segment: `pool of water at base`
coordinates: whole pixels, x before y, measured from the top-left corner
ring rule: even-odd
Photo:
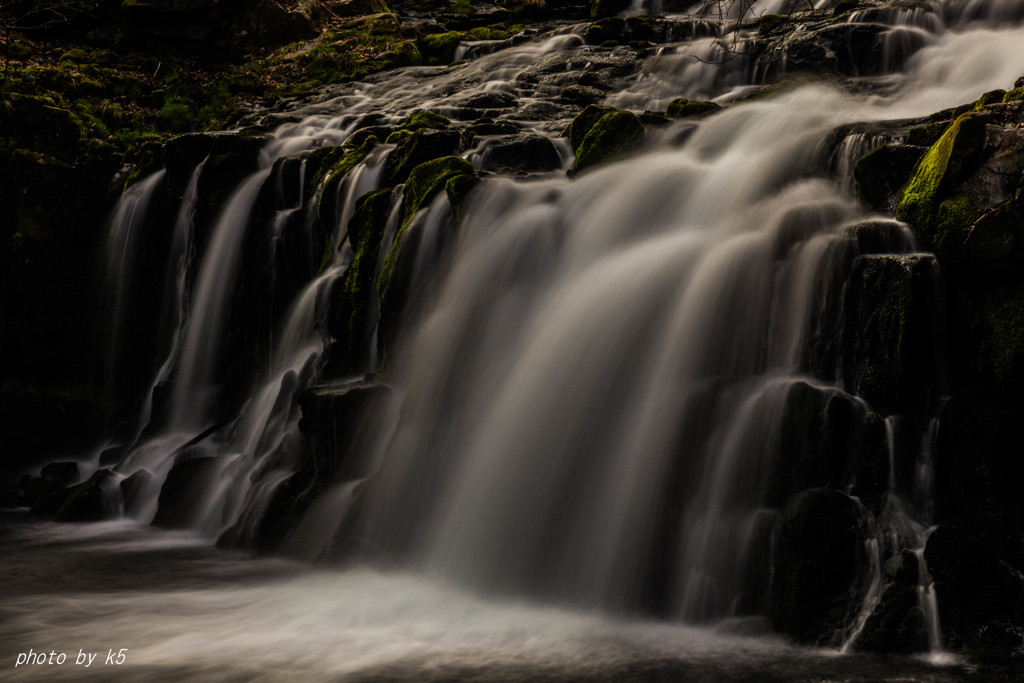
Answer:
[[[745,637],[670,623],[628,619],[512,600],[481,597],[432,578],[360,568],[319,568],[221,550],[189,532],[162,531],[123,522],[71,525],[36,521],[21,513],[3,513],[0,524],[0,680],[91,681],[578,681],[823,682],[896,681],[935,682],[1018,680],[1018,672],[959,664],[938,665],[918,658],[849,654],[790,646],[777,637]],[[16,667],[21,654],[47,655]],[[95,653],[91,666],[75,662]],[[123,664],[115,663],[123,648]]]

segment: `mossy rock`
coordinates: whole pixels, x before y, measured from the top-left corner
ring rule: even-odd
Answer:
[[[777,14],[771,14],[762,16],[758,24],[758,31],[762,36],[773,32],[788,22],[790,18],[789,15]]]
[[[409,230],[419,209],[426,208],[437,193],[443,190],[447,191],[449,183],[455,179],[464,176],[472,177],[474,170],[472,164],[460,157],[448,156],[419,165],[410,174],[404,190],[402,221],[391,248],[377,284],[380,303],[378,330],[378,356],[382,365],[386,362],[390,349],[405,321],[410,304],[410,296],[414,287],[421,287],[427,283],[412,282],[414,265],[417,260],[417,253],[422,234],[422,230]]]
[[[701,101],[693,101],[682,98],[677,98],[668,105],[666,112],[666,116],[670,118],[701,118],[722,109],[721,105],[713,102]]]
[[[951,125],[951,121],[945,120],[927,123],[917,126],[908,131],[905,141],[907,145],[927,147],[929,148],[937,142]]]
[[[1006,103],[1010,102],[1014,102],[1024,100],[1024,87],[1018,87],[1006,93],[1003,97],[1002,102]]]
[[[439,65],[450,64],[453,60],[460,42],[465,38],[462,33],[454,31],[429,35],[420,38],[418,42],[419,51],[423,58],[424,62],[428,64]]]
[[[370,152],[378,143],[377,137],[370,136],[366,138],[358,149],[348,151],[342,159],[332,167],[324,182],[320,201],[317,211],[318,220],[328,233],[334,225],[337,212],[338,189],[347,174],[367,157]],[[330,158],[336,158],[336,153],[328,153]]]
[[[590,0],[590,16],[595,19],[600,19],[614,16],[626,11],[632,4],[631,0]]]
[[[428,110],[411,113],[401,124],[399,128],[413,132],[424,129],[445,129],[451,124],[450,119],[440,114]]]
[[[878,148],[863,157],[855,164],[852,174],[858,198],[869,208],[881,212],[892,212],[902,189],[906,184],[921,158],[927,152],[925,148],[908,145],[888,144]]]
[[[404,190],[403,215],[403,225],[407,223],[418,210],[425,207],[430,199],[438,192],[444,188],[449,179],[462,175],[472,176],[474,172],[472,164],[464,159],[454,156],[448,156],[418,165],[410,174]]]
[[[619,42],[625,38],[626,21],[618,17],[610,17],[596,22],[589,27],[584,34],[584,38],[587,43],[593,45],[603,45],[609,41]]]
[[[565,131],[564,136],[568,138],[571,146],[574,151],[578,149],[586,135],[602,116],[610,112],[617,111],[612,107],[593,104],[585,107],[573,120]]]
[[[1017,201],[1008,201],[986,212],[973,223],[966,240],[961,247],[961,260],[959,264],[973,289],[982,283],[1004,283],[1019,280],[1024,273],[1024,218],[1020,215]]]
[[[915,168],[913,175],[903,192],[895,213],[897,218],[910,224],[923,248],[935,252],[942,261],[952,255],[963,242],[970,224],[976,216],[969,197],[955,191],[972,161],[980,151],[985,139],[987,118],[983,115],[969,113],[960,116],[928,151]]]
[[[446,182],[445,189],[447,195],[451,206],[452,214],[456,229],[462,220],[463,211],[463,207],[474,189],[479,186],[480,180],[477,176],[463,175],[458,175],[451,178]]]
[[[459,131],[449,130],[436,130],[426,127],[401,138],[397,147],[388,157],[384,173],[384,185],[391,186],[406,182],[414,168],[429,161],[458,153],[461,137]]]
[[[364,195],[357,202],[355,211],[348,225],[348,237],[353,253],[353,258],[336,289],[332,289],[328,330],[335,340],[328,350],[330,375],[349,375],[367,371],[370,363],[370,346],[376,317],[371,308],[379,248],[385,231],[392,201],[393,189],[384,189]]]
[[[345,157],[349,150],[341,146],[330,146],[314,149],[306,158],[306,169],[307,175],[304,190],[304,196],[311,197],[320,184],[337,164]]]
[[[581,170],[617,157],[634,147],[644,138],[645,130],[637,116],[631,112],[615,110],[602,115],[585,135],[576,150],[576,169]]]

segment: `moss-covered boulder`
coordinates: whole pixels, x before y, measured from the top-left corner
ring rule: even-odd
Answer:
[[[441,65],[448,64],[453,61],[459,44],[464,38],[462,33],[454,31],[449,32],[427,35],[420,38],[417,42],[420,53],[427,64]]]
[[[643,139],[645,132],[643,125],[633,113],[612,108],[590,105],[574,119],[567,132],[576,156],[576,169],[581,170],[614,158],[635,147]]]
[[[778,531],[773,581],[770,594],[770,617],[775,628],[802,643],[824,645],[837,643],[842,629],[857,612],[865,586],[866,553],[865,542],[868,525],[862,508],[851,498],[834,490],[817,488],[805,491],[793,497],[786,506]]]
[[[907,183],[916,166],[928,149],[918,146],[899,144],[887,144],[880,147],[858,160],[853,169],[853,179],[858,197],[868,208],[878,211],[890,213],[894,210],[902,189]]]
[[[435,129],[439,130],[447,128],[451,122],[447,117],[432,111],[426,110],[413,112],[404,119],[399,128],[413,132],[424,129]]]
[[[378,142],[376,137],[370,136],[365,138],[358,149],[350,149],[335,163],[327,170],[327,162],[338,158],[340,152],[335,148],[329,148],[321,159],[317,159],[322,169],[317,173],[324,178],[320,200],[317,210],[318,220],[326,234],[330,234],[339,218],[338,211],[339,190],[346,175],[366,158]]]
[[[619,42],[625,40],[626,21],[620,18],[612,16],[596,22],[586,29],[584,38],[587,43],[593,45],[605,45],[610,42]]]
[[[910,180],[904,189],[896,210],[896,217],[910,224],[919,238],[922,247],[934,252],[944,261],[965,241],[970,225],[977,214],[971,198],[958,189],[978,157],[985,139],[985,115],[969,113],[960,116],[928,151],[917,165]]]
[[[332,290],[328,330],[335,340],[328,348],[327,372],[331,375],[351,375],[369,370],[372,338],[377,319],[375,288],[378,254],[391,208],[393,191],[386,189],[367,194],[358,200],[355,211],[348,225],[349,242],[353,252],[352,260],[339,282]]]
[[[722,109],[721,105],[713,102],[703,101],[695,101],[682,98],[677,98],[668,105],[666,112],[666,116],[670,118],[701,118],[718,111]]]
[[[398,146],[388,157],[384,172],[384,185],[391,186],[406,182],[414,168],[432,160],[452,155],[458,152],[461,137],[458,131],[450,130],[437,130],[430,128],[423,128],[407,135],[398,142]]]
[[[846,385],[873,405],[887,412],[903,412],[915,406],[935,376],[938,292],[935,259],[927,255],[870,255],[857,258],[849,275],[843,306],[843,372]]]
[[[419,269],[432,267],[435,253],[427,259],[431,263],[424,263],[419,254],[423,234],[422,225],[415,224],[414,218],[421,209],[426,208],[438,193],[445,190],[451,181],[460,177],[472,177],[474,172],[472,164],[460,157],[448,156],[419,165],[410,174],[403,193],[402,222],[383,268],[377,285],[380,303],[378,329],[378,357],[384,361],[404,322],[411,305],[410,298],[414,287],[422,290],[427,283],[420,281],[414,282],[414,277],[425,277],[426,273],[413,274],[419,264]],[[441,241],[447,239],[448,235],[440,235]]]

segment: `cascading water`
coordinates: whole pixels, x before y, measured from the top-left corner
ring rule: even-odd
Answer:
[[[883,75],[862,78],[858,97],[824,85],[806,85],[770,99],[739,102],[712,117],[650,130],[641,149],[628,158],[570,178],[557,170],[522,181],[489,177],[470,195],[454,232],[444,191],[407,221],[399,183],[371,270],[377,282],[402,230],[420,235],[411,268],[415,311],[381,369],[376,332],[367,351],[371,373],[385,374],[392,392],[377,404],[374,430],[355,454],[360,474],[318,490],[282,549],[311,560],[358,548],[470,586],[628,612],[653,612],[698,623],[762,614],[771,578],[758,566],[789,493],[781,478],[792,404],[803,400],[845,406],[861,425],[879,416],[856,393],[840,360],[809,352],[817,335],[841,336],[832,281],[843,282],[860,250],[857,231],[872,218],[849,196],[851,162],[890,138],[857,132],[835,140],[843,126],[919,116],[961,104],[1024,73],[1020,3],[949,3],[863,18],[919,38],[886,42]],[[347,230],[362,196],[384,186],[392,145],[379,145],[334,188],[326,257],[277,313],[265,354],[250,364],[238,408],[225,417],[225,348],[244,273],[245,243],[266,238],[276,254],[289,225],[324,204],[322,179],[311,203],[305,167],[289,181],[279,163],[346,140],[369,112],[396,123],[417,108],[457,113],[462,98],[488,93],[512,94],[528,106],[569,82],[564,65],[591,58],[576,26],[526,44],[482,54],[456,69],[417,68],[376,77],[283,123],[261,153],[260,167],[232,192],[196,258],[192,222],[199,165],[180,207],[165,299],[171,333],[151,387],[170,386],[163,421],[144,430],[157,408],[145,409],[119,476],[146,476],[135,517],[161,520],[160,490],[173,486],[172,468],[188,460],[201,472],[185,512],[172,521],[252,546],[280,491],[310,456],[299,428],[299,393],[326,378],[348,389],[366,377],[323,378],[325,300],[350,265],[354,248]],[[703,37],[665,46],[616,82],[604,103],[636,110],[662,110],[674,96],[739,101],[773,71],[743,52],[756,36],[737,22],[725,22]],[[892,467],[845,630],[834,644],[854,644],[882,593],[882,555],[916,552],[930,649],[941,649],[933,591],[922,551],[930,522],[930,446],[924,446],[908,497]],[[126,255],[161,173],[127,192],[111,239]],[[858,465],[844,461],[813,484],[857,492]],[[890,250],[920,261],[902,227],[889,221]],[[520,123],[532,132],[554,137],[566,120]],[[292,202],[264,200],[271,184]],[[487,149],[466,151],[479,166]],[[378,292],[374,287],[371,310],[376,323]]]

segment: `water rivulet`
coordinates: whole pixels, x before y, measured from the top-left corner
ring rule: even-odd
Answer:
[[[1019,188],[1024,146],[1017,144],[1020,90],[1004,93],[1024,71],[1022,2],[949,3],[823,7],[779,21],[743,22],[701,15],[565,26],[510,44],[463,45],[468,62],[446,67],[412,67],[370,78],[258,122],[272,132],[186,136],[167,145],[164,168],[128,191],[112,221],[110,255],[117,353],[133,370],[110,380],[135,411],[94,456],[92,485],[111,514],[202,530],[222,543],[320,560],[397,564],[486,592],[756,631],[774,628],[804,642],[877,650],[930,651],[1015,641],[1021,612],[1019,527],[1007,512],[984,539],[987,520],[968,503],[999,463],[984,459],[967,475],[960,456],[1000,446],[962,435],[984,405],[995,435],[1015,412],[989,393],[981,404],[956,398],[962,386],[1009,387],[1020,372]],[[1003,506],[1002,493],[981,492],[978,505]],[[962,586],[982,584],[987,594],[961,599]],[[798,77],[812,70],[835,78],[809,82]],[[642,33],[655,47],[626,47]]]

